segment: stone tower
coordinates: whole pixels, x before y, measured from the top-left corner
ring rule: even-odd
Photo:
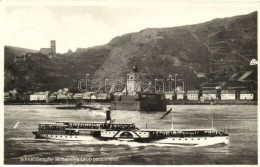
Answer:
[[[135,95],[138,91],[142,90],[140,88],[140,83],[141,83],[139,74],[137,72],[137,68],[135,65],[133,68],[133,72],[129,74],[127,74],[127,91],[128,95]]]
[[[56,54],[56,44],[55,40],[51,40],[51,54],[54,54],[52,55]]]

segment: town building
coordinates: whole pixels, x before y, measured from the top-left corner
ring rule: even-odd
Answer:
[[[187,96],[187,100],[199,100],[199,90],[188,90],[186,94]]]
[[[94,94],[93,93],[90,97],[91,100],[93,100],[97,99],[97,96]]]
[[[97,94],[97,99],[100,100],[106,100],[107,98],[107,94],[105,93],[99,93],[101,94]]]
[[[69,94],[68,90],[69,92],[69,89],[67,88],[62,88],[64,89],[59,89],[56,95],[58,100],[71,99],[72,97],[71,96],[73,95]]]
[[[236,98],[236,91],[234,90],[221,90],[221,100],[235,100]]]
[[[88,92],[83,94],[83,99],[88,100],[92,99],[91,98],[91,93]]]
[[[23,62],[27,61],[26,60],[26,54],[25,54],[21,56],[15,56],[14,63]]]
[[[6,101],[10,99],[10,95],[9,92],[4,92],[4,101]]]
[[[254,94],[251,92],[247,90],[244,90],[240,91],[240,100],[253,100],[254,98]]]
[[[178,91],[177,94],[177,100],[183,100],[184,98],[185,92],[183,91]]]
[[[202,93],[202,98],[205,100],[216,100],[217,98],[217,90],[203,90]]]
[[[49,100],[48,97],[48,92],[35,92],[35,93],[30,95],[30,101],[48,101]]]
[[[59,100],[63,100],[61,99],[65,100],[63,99],[68,99],[67,94],[57,94],[57,99]]]
[[[76,93],[73,95],[73,99],[83,99],[84,94],[80,93]]]
[[[111,98],[111,94],[107,94],[107,100],[110,100]]]
[[[174,94],[174,92],[165,92],[164,99],[167,100],[173,100]]]

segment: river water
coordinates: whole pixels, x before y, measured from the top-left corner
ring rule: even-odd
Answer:
[[[209,164],[257,164],[257,105],[251,105],[176,105],[173,110],[173,116],[174,128],[178,129],[199,128],[211,128],[213,119],[213,124],[214,128],[222,129],[227,128],[230,130],[230,145],[197,146],[179,146],[155,144],[147,144],[131,142],[113,141],[106,142],[58,141],[34,140],[33,135],[25,129],[33,130],[37,128],[38,123],[50,123],[58,121],[92,121],[102,122],[105,118],[105,111],[101,110],[59,110],[55,108],[58,106],[48,105],[9,105],[5,107],[4,138],[4,163],[7,164],[131,164],[155,164],[174,165]],[[167,115],[164,119],[160,119],[164,112],[114,111],[111,111],[111,117],[118,123],[135,123],[138,128],[146,128],[146,124],[149,128],[171,128],[171,114]],[[13,128],[17,120],[22,123],[15,129]]]

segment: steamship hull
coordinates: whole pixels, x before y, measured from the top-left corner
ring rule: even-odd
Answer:
[[[184,145],[207,145],[224,144],[229,144],[229,137],[225,136],[221,136],[223,137],[193,137],[181,138],[171,137],[163,139],[161,139],[153,141],[153,143],[164,144]]]
[[[166,137],[162,138],[144,137],[139,136],[139,137],[134,136],[124,137],[120,136],[122,135],[104,136],[96,136],[96,137],[92,135],[74,135],[54,134],[43,134],[36,132],[34,132],[35,138],[36,139],[56,140],[71,141],[85,141],[89,142],[106,141],[113,140],[122,141],[133,142],[148,143],[163,144],[184,145],[190,145],[188,146],[197,145],[206,145],[225,144],[229,144],[229,136],[225,136],[199,137]],[[112,131],[114,132],[109,131],[105,131],[102,133],[113,134],[113,132],[120,134],[129,133],[129,131]],[[147,132],[146,132],[141,131],[133,133],[145,133],[149,133]]]
[[[56,140],[73,141],[88,141],[92,142],[96,141],[100,141],[100,139],[96,137],[89,135],[69,135],[53,134],[43,134],[36,132],[32,133],[35,135],[35,139],[41,139],[52,140]]]

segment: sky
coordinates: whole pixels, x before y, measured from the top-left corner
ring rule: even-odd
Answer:
[[[194,24],[201,23],[217,18],[221,18],[239,15],[247,14],[257,10],[256,2],[236,2],[208,3],[204,2],[196,5],[190,3],[186,4],[176,3],[169,3],[166,0],[164,3],[156,4],[145,3],[139,4],[130,3],[126,5],[122,4],[106,5],[94,5],[86,4],[82,6],[77,6],[77,4],[65,5],[60,6],[47,4],[39,5],[5,5],[4,10],[4,45],[7,45],[39,50],[41,48],[46,48],[50,47],[50,40],[56,40],[57,53],[62,53],[67,52],[70,48],[73,52],[78,48],[84,48],[106,44],[115,37],[128,33],[137,32],[147,28],[154,28],[171,27]]]

